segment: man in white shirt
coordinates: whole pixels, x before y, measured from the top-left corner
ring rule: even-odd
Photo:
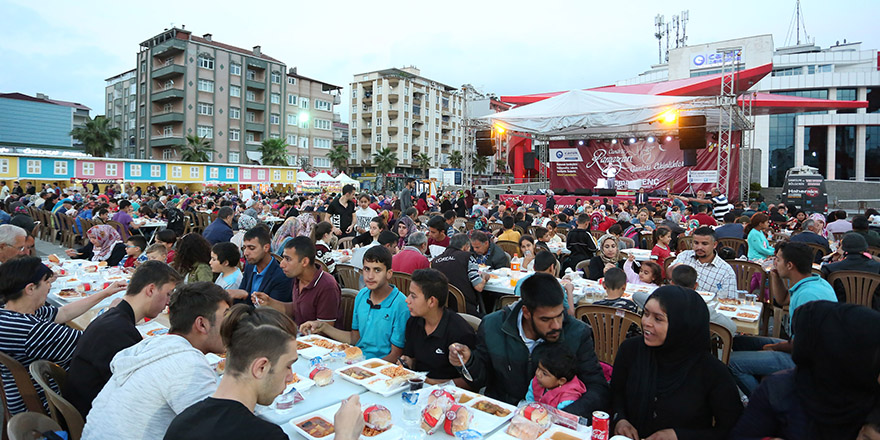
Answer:
[[[245,188],[245,189],[241,191],[241,201],[246,203],[248,201],[252,199],[254,195],[254,191],[249,188]]]
[[[87,416],[82,439],[162,439],[173,418],[192,405],[210,396],[217,387],[216,375],[205,357],[206,353],[224,353],[225,349],[220,334],[220,326],[232,301],[224,289],[210,282],[199,282],[182,286],[171,296],[169,317],[171,328],[168,334],[150,337],[133,346],[118,352],[111,362],[112,377],[95,399]]]

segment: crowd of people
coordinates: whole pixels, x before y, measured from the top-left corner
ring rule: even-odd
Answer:
[[[719,191],[651,200],[642,191],[634,200],[578,199],[573,206],[558,206],[551,191],[543,204],[494,199],[481,188],[435,195],[415,194],[412,180],[396,195],[358,193],[348,184],[337,194],[262,194],[251,190],[182,192],[174,188],[113,188],[97,193],[80,187],[6,190],[0,217],[0,350],[26,367],[39,359],[54,362],[70,373],[61,394],[77,408],[86,420],[83,438],[288,438],[280,427],[254,416],[255,404],[267,405],[283,391],[297,357],[295,338],[298,333],[320,334],[360,348],[366,358],[379,358],[427,373],[428,384],[449,382],[514,405],[524,400],[541,402],[588,419],[594,411],[609,411],[614,433],[634,439],[879,438],[880,429],[880,311],[845,303],[840,288],[813,274],[812,265],[820,262],[823,275],[846,269],[880,273],[880,260],[867,252],[880,238],[869,226],[880,221],[876,210],[849,218],[845,212],[805,213],[782,205],[732,204]],[[53,222],[64,216],[90,221],[82,248],[66,250],[66,257],[101,262],[134,272],[127,286],[116,282],[99,292],[58,308],[46,302],[55,275],[35,254],[33,209],[49,211]],[[736,334],[736,324],[707,306],[696,290],[713,292],[720,298],[736,298],[737,276],[728,261],[737,257],[771,261],[768,278],[776,305],[789,307],[784,339],[736,335],[728,366],[710,353],[709,324],[716,323]],[[612,366],[598,362],[591,326],[576,317],[572,283],[557,278],[567,271],[604,282],[606,298],[595,303],[641,314],[641,329],[631,328]],[[500,295],[487,288],[488,270],[510,267],[513,258],[531,273],[516,284],[517,303],[496,308]],[[336,438],[358,439],[364,424],[357,395],[345,400],[336,416]],[[362,275],[349,322],[343,322],[340,266],[355,266]],[[80,331],[64,325],[124,289],[122,299]],[[169,334],[143,339],[134,325],[162,314],[168,305]],[[26,409],[9,370],[0,366],[7,407],[14,414]],[[228,366],[219,384],[205,353],[226,353]],[[208,213],[214,220],[200,232],[187,232],[188,214]],[[620,250],[632,247],[650,249],[654,259],[639,263]],[[746,239],[747,252],[717,246],[720,238]],[[653,292],[622,298],[627,284],[654,286]],[[411,274],[411,284],[403,292],[391,280],[399,272]],[[156,231],[141,227],[142,218],[161,221],[168,226]],[[459,308],[482,320],[477,331],[457,312]],[[508,253],[498,243],[518,243],[521,256]],[[829,247],[817,259],[807,242]],[[342,243],[352,248],[348,256],[333,251]],[[460,291],[465,304],[459,305],[449,286]],[[787,231],[790,239],[777,241],[772,234]],[[690,249],[677,249],[686,236]]]

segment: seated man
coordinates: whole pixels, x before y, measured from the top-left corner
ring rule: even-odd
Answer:
[[[163,261],[147,261],[136,270],[128,285],[126,293],[119,304],[100,315],[89,324],[81,336],[73,353],[63,395],[85,418],[91,408],[92,402],[111,377],[111,361],[118,352],[140,342],[143,338],[135,325],[145,318],[154,319],[164,310],[172,291],[183,278]]]
[[[212,245],[222,242],[229,242],[234,234],[232,227],[234,212],[232,208],[228,206],[224,206],[219,209],[217,218],[209,225],[205,229],[202,235]]]
[[[461,366],[460,355],[474,380],[468,384],[474,389],[485,387],[485,395],[515,405],[525,397],[537,366],[532,360],[553,349],[555,343],[563,344],[578,358],[577,376],[586,386],[587,392],[566,408],[567,412],[587,418],[593,411],[608,408],[610,391],[595,353],[590,326],[565,313],[563,306],[563,292],[558,281],[550,274],[536,273],[523,282],[521,289],[522,300],[510,307],[506,307],[483,318],[477,338],[477,347],[473,351],[461,344],[452,344],[449,348],[449,360],[452,365]]]
[[[803,222],[802,227],[802,232],[791,236],[790,241],[792,242],[811,243],[821,245],[825,250],[825,255],[829,254],[830,250],[828,241],[824,236],[819,235],[822,231],[822,225],[814,220],[808,219]],[[820,263],[822,260],[823,254],[817,253],[813,263]]]
[[[225,290],[210,282],[197,282],[180,287],[171,297],[169,318],[171,327],[168,334],[151,337],[119,352],[110,363],[112,376],[94,400],[83,431],[82,439],[162,439],[173,418],[187,408],[211,395],[217,387],[216,374],[205,357],[205,353],[224,353],[226,349],[220,336],[220,326],[232,300]]]
[[[486,233],[479,231],[474,231],[470,237],[470,242],[473,256],[478,264],[484,264],[488,266],[492,269],[496,269],[504,267],[509,267],[510,263],[510,258],[503,250],[490,240],[490,238]]]
[[[720,298],[735,297],[737,288],[736,274],[731,266],[717,254],[715,232],[709,227],[698,227],[694,232],[692,243],[693,249],[682,251],[671,264],[670,268],[681,263],[692,267],[697,271],[697,282],[702,290],[716,293]]]
[[[392,270],[395,272],[400,272],[412,274],[416,270],[429,268],[431,264],[425,255],[428,247],[428,240],[426,236],[423,232],[413,232],[406,241],[407,245],[398,253],[393,256]]]
[[[850,232],[845,235],[840,244],[839,251],[843,251],[843,259],[836,262],[823,265],[821,269],[824,278],[826,279],[834,272],[846,270],[858,271],[875,274],[880,274],[880,263],[864,255],[868,248],[867,243],[862,235],[855,232]],[[845,302],[846,298],[845,291],[840,281],[836,281],[833,287],[839,301]],[[877,296],[879,292],[875,292],[872,305],[875,310],[880,310],[880,297]]]
[[[440,272],[434,269],[420,269],[413,273],[409,293],[406,300],[411,316],[407,322],[405,344],[401,360],[409,369],[428,372],[426,381],[430,384],[441,383],[452,380],[460,387],[466,386],[464,380],[456,368],[450,364],[447,351],[450,344],[459,343],[471,348],[475,348],[476,338],[473,328],[459,314],[445,306],[448,295],[448,279]]]
[[[431,263],[431,268],[439,270],[447,277],[450,284],[461,290],[466,302],[466,313],[477,316],[481,316],[486,313],[481,294],[490,276],[485,273],[481,274],[475,259],[469,251],[469,241],[467,235],[463,233],[458,233],[451,238],[449,245],[444,252],[433,259]],[[452,298],[448,306],[456,311],[458,306]]]
[[[243,301],[250,304],[252,300],[251,295],[255,292],[262,292],[274,299],[284,302],[291,302],[292,280],[286,276],[278,263],[270,252],[271,244],[271,236],[267,228],[258,226],[247,231],[244,235],[243,242],[244,256],[247,262],[243,271],[243,276],[239,289],[228,289],[229,294],[238,301]]]
[[[374,246],[368,249],[364,255],[364,265],[363,276],[366,287],[359,292],[355,300],[352,322],[352,330],[348,332],[337,329],[323,321],[311,321],[301,324],[300,329],[304,334],[319,333],[338,341],[358,346],[363,352],[365,358],[381,358],[390,362],[396,362],[403,352],[406,323],[410,315],[407,308],[405,295],[395,286],[389,283],[393,274],[392,267],[392,256],[386,247]]]
[[[790,307],[788,324],[793,338],[797,330],[790,326],[791,318],[796,312],[797,308],[810,301],[824,300],[836,302],[837,298],[832,287],[821,277],[812,275],[812,254],[808,246],[802,243],[784,242],[777,245],[775,251],[774,269],[770,270],[770,282],[776,285],[770,290],[777,292],[776,302]],[[758,385],[758,377],[769,375],[779,371],[796,367],[791,357],[791,342],[773,338],[746,336],[736,336],[733,342],[733,347],[728,366],[742,392],[748,396]],[[790,289],[786,289],[781,278],[787,279],[790,283]]]
[[[716,238],[733,238],[744,239],[744,229],[743,225],[737,222],[735,214],[731,211],[724,214],[723,218],[724,224],[715,229]]]
[[[442,216],[437,215],[431,218],[428,222],[428,237],[429,235],[428,245],[434,245],[442,247],[448,247],[450,238],[447,236],[448,226],[445,220]]]
[[[297,360],[296,339],[297,325],[288,317],[272,309],[262,308],[255,309],[240,303],[229,310],[229,314],[223,322],[220,332],[227,350],[227,362],[225,372],[215,392],[209,397],[191,406],[174,418],[165,435],[164,440],[211,440],[238,439],[285,440],[289,438],[279,425],[255,416],[253,412],[257,404],[268,406],[285,390],[285,384],[294,377],[290,367]],[[336,438],[348,440],[359,439],[364,423],[358,397],[354,396],[345,400],[336,415],[334,425]]]
[[[598,247],[594,238],[589,231],[590,221],[590,215],[585,213],[577,215],[577,223],[576,227],[568,232],[566,240],[566,247],[571,252],[565,262],[565,267],[575,268],[577,264],[584,260],[588,260],[593,257]]]

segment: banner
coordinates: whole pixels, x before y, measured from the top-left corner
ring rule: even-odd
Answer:
[[[657,142],[649,143],[643,139],[631,144],[625,141],[613,142],[591,140],[580,146],[570,147],[567,140],[550,142],[550,188],[573,192],[578,189],[594,189],[607,174],[615,175],[615,188],[620,191],[643,186],[648,191],[670,189],[676,194],[711,189],[716,183],[709,183],[710,172],[717,171],[718,144],[710,141],[711,134],[707,134],[707,148],[697,150],[697,164],[692,167],[685,167],[682,153],[676,138],[661,145]],[[732,138],[734,146],[730,159],[729,187],[733,189],[727,196],[732,199],[737,199],[739,179],[739,152],[740,132],[734,132]],[[702,180],[692,184],[688,182],[688,171],[701,171]],[[568,150],[576,150],[576,155]]]

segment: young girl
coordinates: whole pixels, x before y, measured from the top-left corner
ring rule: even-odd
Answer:
[[[582,381],[576,376],[576,358],[564,344],[554,344],[554,347],[543,352],[539,358],[535,376],[532,380],[525,401],[542,403],[561,410],[578,399],[586,392],[586,388]]]
[[[313,230],[315,235],[314,238],[316,245],[316,258],[324,263],[330,273],[334,273],[337,262],[333,258],[331,254],[330,241],[331,241],[333,225],[328,222],[321,222],[316,225]],[[343,256],[340,260],[341,264],[349,261],[351,257],[347,256]]]
[[[519,241],[520,247],[523,254],[524,259],[522,263],[522,267],[530,271],[534,270],[534,260],[536,252],[535,245],[535,241],[533,237],[529,235],[522,235]]]
[[[666,278],[665,271],[665,260],[673,255],[670,249],[670,244],[672,236],[671,233],[671,229],[662,226],[654,230],[654,240],[655,244],[651,252],[651,256],[657,256],[657,263],[661,268],[661,275],[664,279]]]
[[[657,287],[662,283],[662,268],[656,263],[652,261],[646,261],[642,262],[639,272],[637,273],[633,270],[634,254],[629,254],[623,268],[627,276],[628,283],[639,285],[647,285]]]
[[[240,259],[240,252],[236,245],[229,242],[222,242],[214,245],[211,250],[211,254],[210,265],[212,272],[220,274],[214,283],[225,289],[238,289],[242,279],[243,275],[241,271],[238,267]]]

